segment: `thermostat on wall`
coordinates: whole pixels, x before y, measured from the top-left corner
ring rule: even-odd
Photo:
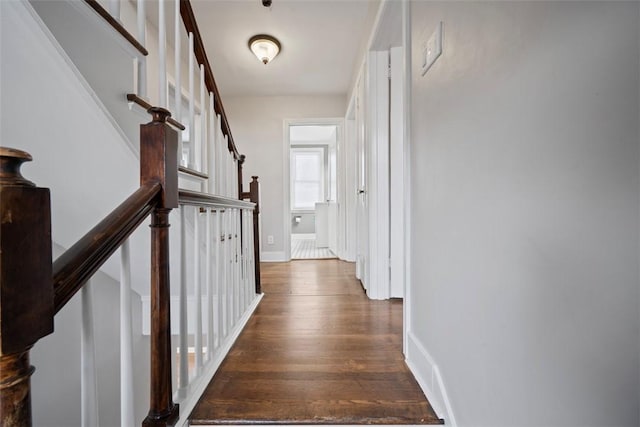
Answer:
[[[442,53],[442,44],[443,22],[439,22],[434,32],[422,47],[422,55],[421,74],[423,77],[430,68],[440,56]]]

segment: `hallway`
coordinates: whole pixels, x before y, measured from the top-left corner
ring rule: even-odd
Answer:
[[[354,277],[354,265],[336,260],[316,260],[262,264],[262,285],[265,296],[191,415],[191,425],[227,424],[441,424],[403,361],[402,347],[402,303],[398,301],[371,301],[365,295],[360,284]]]

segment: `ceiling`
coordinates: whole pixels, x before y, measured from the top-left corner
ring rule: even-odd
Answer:
[[[325,143],[330,141],[335,143],[337,134],[337,125],[293,125],[289,127],[290,134],[289,139],[292,144],[302,144]]]
[[[367,41],[379,2],[370,0],[274,0],[271,8],[262,7],[261,0],[191,0],[192,5],[215,77],[222,96],[237,95],[267,96],[272,95],[344,94],[348,91],[356,64]],[[247,43],[251,36],[262,33],[272,35],[278,39],[282,46],[280,54],[268,65],[261,64],[249,49]]]

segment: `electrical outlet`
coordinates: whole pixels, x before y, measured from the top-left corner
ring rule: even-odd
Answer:
[[[268,235],[267,238],[267,244],[272,245],[274,244],[274,236],[272,235]]]
[[[421,74],[423,77],[426,73],[440,56],[442,53],[442,42],[443,22],[439,22],[436,29],[427,41],[422,46],[422,54],[423,60],[421,66]]]

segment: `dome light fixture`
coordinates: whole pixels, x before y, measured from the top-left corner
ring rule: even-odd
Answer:
[[[261,62],[266,65],[276,57],[280,51],[281,47],[280,42],[275,38],[269,35],[259,34],[261,35],[256,35],[250,38],[248,45],[250,49]]]

